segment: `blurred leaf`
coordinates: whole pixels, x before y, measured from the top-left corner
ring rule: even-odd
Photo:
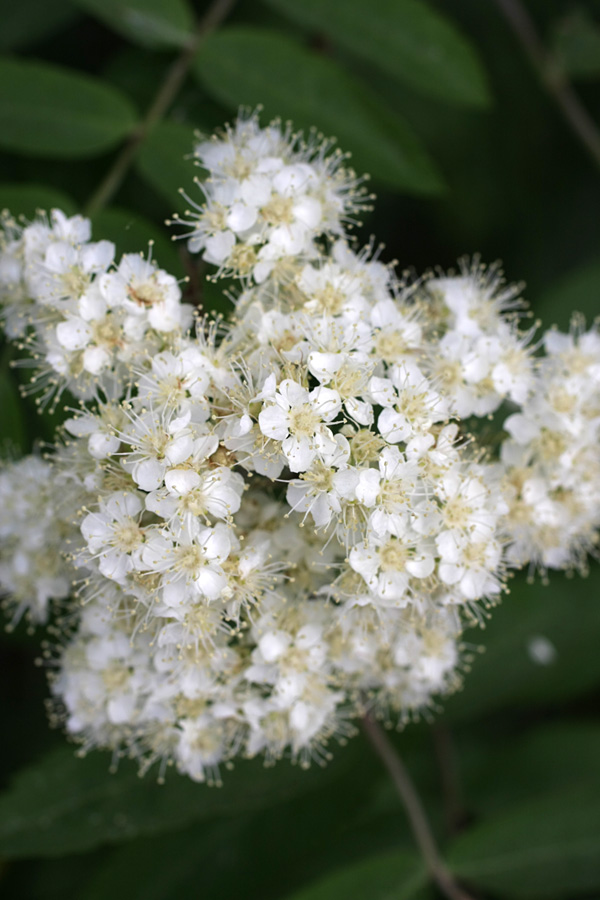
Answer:
[[[36,860],[32,866],[32,860],[11,860],[9,875],[21,870],[21,880],[27,877],[31,885],[28,892],[23,898],[23,887],[18,895],[23,900],[59,900],[74,899],[82,900],[82,885],[86,884],[90,877],[90,873],[95,871],[102,863],[107,853],[106,847],[88,853]],[[118,900],[119,895],[116,891],[110,900]]]
[[[449,849],[446,858],[453,871],[480,889],[487,889],[496,895],[514,898],[556,897],[600,889],[600,781],[598,777],[592,782],[514,806],[492,819],[484,821],[459,837]]]
[[[120,34],[134,42],[146,47],[183,46],[189,41],[193,27],[193,14],[185,0],[73,0],[79,7],[93,15]]]
[[[78,18],[79,14],[69,0],[22,0],[18,2],[10,1],[2,4],[2,27],[0,31],[0,50],[20,48],[31,45],[43,39],[51,36]]]
[[[165,76],[165,61],[162,54],[156,53],[149,53],[147,49],[142,48],[125,43],[120,50],[110,57],[102,71],[103,78],[125,94],[135,103],[137,109],[141,111],[147,110],[151,104]]]
[[[23,414],[24,410],[20,400],[16,382],[8,366],[9,354],[5,348],[0,363],[0,410],[2,410],[2,427],[0,445],[0,456],[13,458],[26,452],[28,442],[26,425]]]
[[[349,826],[356,818],[370,790],[372,771],[378,772],[378,760],[367,757],[361,764],[361,779],[350,792],[343,778],[321,786],[318,792],[290,799],[266,810],[239,814],[233,818],[196,824],[187,830],[132,841],[112,851],[86,884],[81,900],[100,900],[106,897],[122,897],[128,900],[168,900],[193,895],[200,878],[204,897],[238,897],[242,883],[244,900],[264,900],[265,896],[286,897],[293,886],[309,883],[334,869],[382,849],[401,844],[403,836],[399,831],[398,822],[408,830],[396,810],[396,823],[382,832],[371,819],[358,835]],[[290,839],[290,823],[293,823],[293,839]]]
[[[600,566],[595,565],[579,590],[574,590],[573,580],[561,573],[550,573],[550,584],[528,584],[522,575],[513,580],[510,594],[504,598],[484,630],[470,630],[465,633],[465,639],[476,645],[484,645],[486,651],[476,657],[470,673],[466,676],[464,689],[447,701],[445,715],[450,719],[474,718],[503,707],[524,708],[537,704],[554,706],[568,698],[589,690],[600,683],[600,655],[597,651],[597,636],[600,630]],[[531,650],[531,642],[540,639],[548,642],[552,653],[546,664],[539,664]]]
[[[128,100],[113,88],[90,76],[80,72],[44,63],[25,60],[1,59],[0,64],[0,146],[36,156],[72,158],[93,155],[111,147],[130,131],[135,121],[133,110]]]
[[[521,737],[496,738],[492,741],[478,742],[476,754],[463,746],[461,754],[461,767],[465,784],[465,794],[476,811],[487,813],[547,792],[585,782],[596,777],[600,755],[600,725],[594,723],[561,721],[549,724],[538,724]]]
[[[334,762],[324,770],[314,766],[307,772],[285,762],[267,769],[260,760],[240,762],[232,771],[224,773],[224,787],[213,788],[191,782],[188,778],[173,773],[164,786],[152,781],[152,776],[141,779],[132,763],[122,762],[117,773],[112,776],[108,770],[109,761],[105,753],[95,752],[83,759],[76,758],[72,748],[64,747],[48,755],[38,764],[19,772],[10,787],[0,798],[0,855],[6,857],[33,856],[53,856],[82,851],[99,845],[172,830],[192,822],[222,816],[236,817],[246,811],[275,805],[289,797],[320,788],[347,770],[361,749],[355,743],[354,750],[338,750]]]
[[[555,26],[554,41],[555,50],[567,73],[574,78],[587,79],[592,79],[600,76],[600,23],[594,21],[588,10],[581,8],[572,12]]]
[[[196,197],[199,204],[203,203],[203,197],[193,183],[194,177],[198,175],[198,169],[191,158],[195,141],[193,128],[175,122],[167,121],[156,126],[143,145],[136,162],[139,171],[168,204],[169,213],[176,208],[181,212],[189,206],[179,192],[182,187],[192,198]]]
[[[116,244],[116,259],[117,263],[122,253],[140,253],[145,256],[148,251],[148,244],[152,242],[152,259],[162,268],[179,278],[184,276],[182,263],[173,243],[165,235],[165,231],[137,214],[120,208],[112,208],[99,211],[92,218],[93,240],[108,239]]]
[[[334,41],[422,93],[453,104],[482,107],[490,103],[486,77],[475,49],[450,20],[420,0],[371,0],[367,5],[361,0],[267,0],[272,6],[296,20],[324,32]]]
[[[443,187],[436,170],[407,124],[397,119],[394,133],[389,130],[389,121],[382,122],[379,115],[371,107],[371,94],[355,82],[334,62],[309,51],[296,42],[273,31],[241,27],[224,29],[208,38],[197,60],[195,70],[202,84],[218,99],[236,110],[240,104],[252,107],[264,105],[266,117],[292,118],[296,127],[307,129],[315,127],[328,135],[334,133],[342,149],[352,151],[354,167],[370,171],[375,180],[394,187],[416,193],[436,193]]]
[[[328,876],[299,892],[289,895],[289,900],[363,900],[367,898],[374,900],[408,900],[414,897],[427,881],[422,863],[416,854],[396,851],[371,857],[348,866]]]
[[[589,325],[600,312],[600,262],[595,260],[566,274],[549,290],[543,294],[535,306],[535,311],[542,316],[544,329],[554,324],[564,330],[568,330],[571,317],[574,312],[580,312],[585,315]]]
[[[14,217],[18,219],[22,216],[29,220],[34,219],[38,211],[42,210],[47,212],[54,208],[58,208],[70,215],[75,214],[75,205],[71,198],[57,189],[43,185],[31,184],[14,184],[0,183],[0,210],[8,209]]]
[[[233,864],[239,877],[237,853],[240,831],[246,831],[248,817],[242,815],[223,822],[213,822],[185,830],[134,841],[115,849],[104,863],[79,884],[78,900],[104,900],[108,897],[118,900],[174,900],[185,895],[194,896],[194,890],[201,882],[203,897],[208,896],[216,874],[225,874]],[[247,881],[248,873],[246,869],[239,882]]]

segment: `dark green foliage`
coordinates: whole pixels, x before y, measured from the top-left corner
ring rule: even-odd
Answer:
[[[342,4],[336,0],[267,0],[283,13],[326,34],[341,45],[419,92],[453,104],[478,107],[488,105],[490,100],[485,73],[473,47],[451,21],[421,0],[372,0],[367,16],[363,0],[346,0]]]
[[[266,116],[292,120],[296,126],[308,130],[312,127],[336,138],[342,148],[352,148],[354,167],[371,172],[376,180],[388,185],[418,193],[432,193],[440,188],[439,178],[409,127],[396,116],[393,131],[379,112],[366,87],[360,87],[332,61],[271,30],[250,28],[226,28],[208,39],[196,65],[197,77],[210,93],[235,111],[240,103],[249,107],[264,106]]]
[[[91,156],[113,146],[131,130],[135,120],[131,104],[113,88],[90,76],[43,63],[2,59],[0,63],[0,145],[8,149],[37,156],[67,158]]]
[[[149,47],[182,46],[189,42],[193,23],[193,13],[184,0],[107,0],[73,0],[75,5],[94,16],[120,34],[138,44]]]

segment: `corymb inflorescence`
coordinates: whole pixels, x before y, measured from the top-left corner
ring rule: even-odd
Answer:
[[[458,271],[401,281],[370,247],[362,251],[349,240],[348,229],[371,198],[339,152],[312,136],[307,140],[275,122],[262,129],[255,115],[242,117],[218,136],[198,144],[194,152],[205,173],[183,230],[189,249],[238,284],[231,319],[194,318],[177,281],[145,254],[116,257],[112,243],[92,240],[89,221],[54,210],[25,225],[5,214],[0,255],[0,291],[6,335],[18,344],[42,397],[70,410],[51,452],[5,464],[0,474],[0,579],[12,623],[25,614],[36,625],[52,620],[61,640],[52,657],[51,691],[66,731],[84,745],[135,755],[143,768],[171,763],[195,780],[219,780],[219,766],[239,756],[290,757],[303,763],[327,758],[329,740],[350,735],[354,721],[369,711],[402,724],[459,686],[465,661],[461,632],[500,600],[511,568],[584,568],[600,522],[600,334],[576,320],[569,334],[523,327],[524,304],[497,268],[462,261]]]

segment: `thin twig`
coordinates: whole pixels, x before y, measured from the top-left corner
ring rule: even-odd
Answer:
[[[558,59],[547,51],[537,31],[533,20],[520,0],[494,0],[518,39],[542,83],[548,92],[554,99],[572,130],[592,157],[596,164],[600,166],[600,130],[569,83],[563,67]]]
[[[86,214],[91,215],[106,205],[112,198],[120,186],[141,145],[158,122],[163,118],[179,92],[186,78],[195,56],[205,38],[219,26],[228,15],[235,4],[235,0],[214,0],[198,24],[193,37],[180,55],[169,68],[143,119],[132,133],[103,180],[87,204]]]
[[[366,714],[363,719],[363,726],[368,739],[390,775],[403,804],[416,841],[430,876],[443,894],[451,900],[473,900],[457,883],[441,856],[418,793],[401,759],[382,728],[370,714]]]

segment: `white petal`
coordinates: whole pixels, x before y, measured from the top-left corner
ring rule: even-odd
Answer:
[[[91,330],[89,326],[82,318],[71,317],[57,325],[56,330],[56,336],[60,345],[69,351],[73,351],[83,349],[89,342],[91,335]]]
[[[209,566],[205,566],[198,574],[195,579],[195,582],[200,591],[210,600],[214,600],[218,598],[227,584],[227,578],[223,573]]]
[[[381,413],[378,420],[378,427],[380,432],[385,439],[391,443],[397,443],[401,441],[405,441],[412,435],[412,427],[406,417],[392,409],[386,407]]]
[[[289,435],[288,420],[288,415],[286,411],[277,405],[273,405],[265,408],[259,413],[259,428],[264,435],[275,440],[283,441]]]
[[[198,486],[201,482],[201,477],[197,472],[191,469],[171,469],[165,475],[164,480],[166,488],[172,493],[181,496],[187,494]]]
[[[145,460],[136,464],[133,469],[132,475],[134,480],[143,491],[152,491],[157,489],[163,484],[164,465],[157,460]]]
[[[292,472],[302,472],[308,469],[316,456],[316,452],[312,447],[308,438],[299,439],[291,435],[282,442],[282,450],[288,462],[288,466]]]

